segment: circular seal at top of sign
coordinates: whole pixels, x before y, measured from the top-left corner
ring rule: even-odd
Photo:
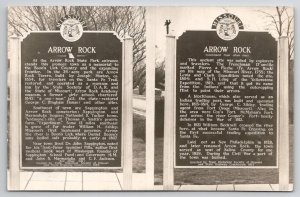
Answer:
[[[238,34],[240,29],[244,29],[242,21],[236,16],[234,14],[226,13],[217,17],[214,21],[212,25],[212,29],[216,29],[216,32],[218,36],[222,39],[227,41],[232,40],[237,37]]]
[[[60,32],[61,36],[67,41],[70,42],[74,42],[80,39],[83,33],[84,27],[82,22],[79,17],[72,15],[68,15],[64,17],[59,21],[58,25]]]

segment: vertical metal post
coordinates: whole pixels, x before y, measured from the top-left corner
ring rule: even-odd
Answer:
[[[123,142],[124,144],[124,157],[123,180],[123,184],[124,190],[132,190],[132,165],[133,151],[132,147],[133,147],[132,143],[133,139],[133,107],[132,103],[133,99],[133,39],[127,36],[124,40],[124,83],[123,87],[124,91],[122,92],[124,93],[123,100],[124,98],[123,105],[123,118],[124,122],[123,126],[124,138]]]
[[[155,145],[155,126],[154,128],[155,120],[155,35],[155,26],[150,24],[155,24],[155,20],[156,12],[155,14],[156,8],[154,7],[147,7],[146,18],[147,24],[146,35],[147,39],[146,48],[146,88],[146,135],[145,133],[146,139],[146,170],[145,168],[146,174],[147,184],[146,189],[150,190],[154,190],[154,169],[155,159],[154,157],[155,153],[154,149]]]
[[[278,71],[279,71],[278,75],[279,79],[279,115],[278,121],[279,137],[279,191],[289,191],[289,94],[289,90],[288,81],[289,83],[288,74],[289,69],[288,67],[289,63],[288,54],[288,37],[284,36],[279,38],[279,52],[278,50],[279,58],[279,67]]]
[[[166,62],[165,73],[165,99],[164,122],[164,140],[163,163],[163,190],[174,190],[174,144],[175,122],[175,104],[176,99],[175,90],[175,80],[176,76],[175,71],[176,71],[175,66],[175,36],[167,35],[166,38],[166,57],[165,64]]]
[[[10,38],[10,54],[9,52],[10,58],[10,83],[9,81],[10,89],[10,102],[9,117],[10,115],[9,122],[9,188],[7,189],[14,190],[20,190],[20,126],[21,120],[20,116],[21,112],[20,89],[21,84],[20,61],[20,39],[16,36]]]

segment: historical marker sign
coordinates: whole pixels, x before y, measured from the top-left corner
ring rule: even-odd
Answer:
[[[277,161],[277,43],[273,37],[266,32],[255,32],[237,31],[241,24],[228,26],[233,23],[234,15],[232,18],[224,20],[221,16],[215,24],[216,31],[188,31],[178,38],[177,43],[176,84],[176,150],[175,167],[182,167],[277,167]]]
[[[22,168],[43,167],[47,168],[56,167],[121,167],[121,154],[122,90],[122,43],[118,37],[110,32],[81,32],[83,28],[73,18],[66,23],[62,23],[63,30],[55,32],[39,32],[31,33],[21,42],[21,67],[22,83],[21,87],[22,123]]]

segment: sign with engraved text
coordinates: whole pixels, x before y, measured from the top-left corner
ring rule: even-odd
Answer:
[[[84,167],[108,167],[121,168],[121,154],[122,90],[122,42],[113,32],[96,32],[82,31],[83,27],[76,19],[69,17],[66,22],[61,24],[61,31],[47,32],[32,32],[21,42],[21,70],[22,80],[21,84],[22,130],[21,146],[22,150],[22,168],[29,168],[41,167],[45,168],[58,167],[56,168],[69,167],[77,168]]]
[[[242,31],[242,24],[238,22],[234,25],[234,21],[239,21],[233,16],[224,16],[227,18],[218,17],[218,21],[215,22],[211,31],[186,31],[177,39],[176,86],[176,104],[175,167],[277,167],[277,42],[268,32],[252,32]]]

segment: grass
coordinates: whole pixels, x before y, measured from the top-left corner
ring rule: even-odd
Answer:
[[[134,114],[133,117],[133,137],[136,138],[143,139],[141,140],[145,141],[145,116],[140,115],[136,114]]]
[[[133,163],[133,172],[136,173],[141,173],[145,172],[145,117],[134,113],[133,118]]]

